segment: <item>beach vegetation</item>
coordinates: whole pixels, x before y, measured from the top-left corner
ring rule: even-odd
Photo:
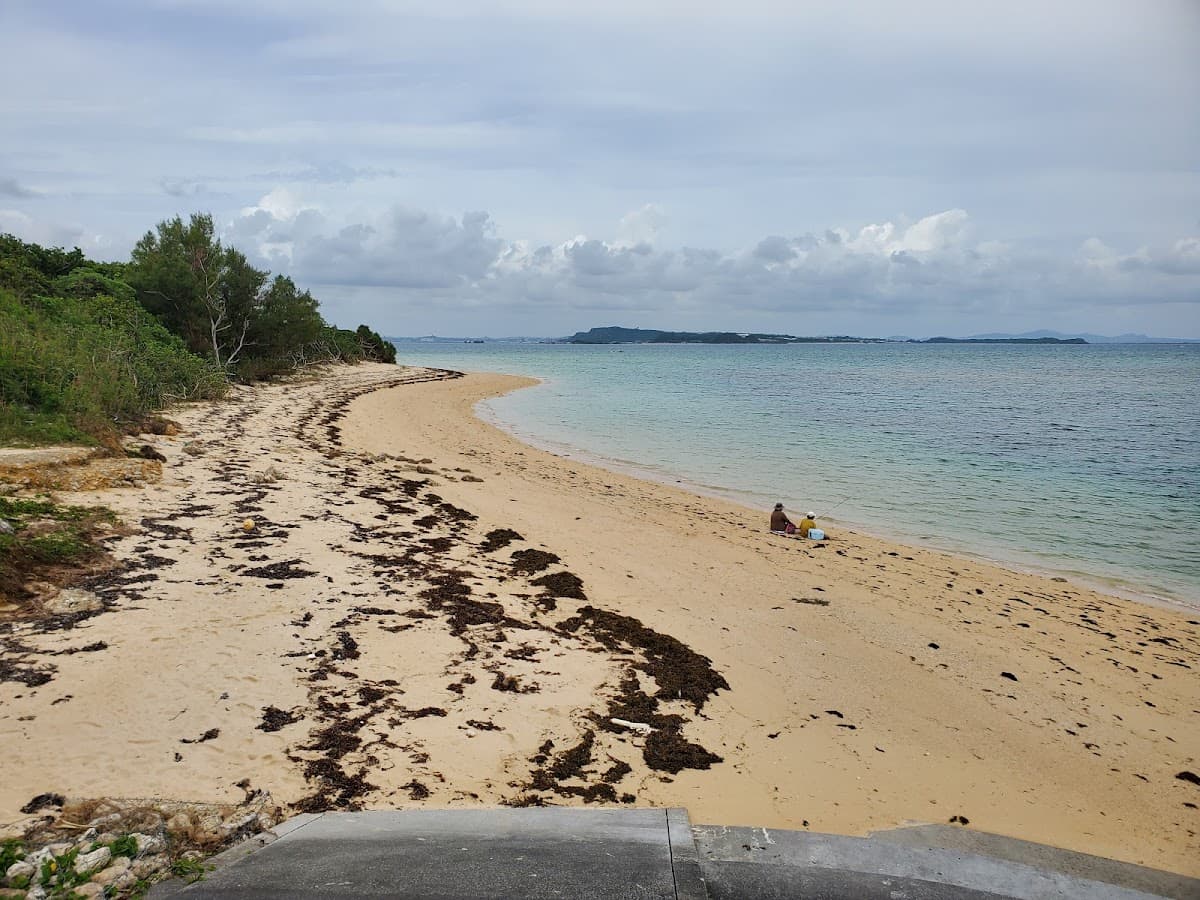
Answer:
[[[22,840],[14,838],[0,841],[0,872],[6,872],[9,867],[25,858],[25,848]]]
[[[354,330],[335,327],[323,319],[317,299],[288,277],[260,270],[239,250],[221,243],[210,214],[163,220],[137,243],[128,262],[99,262],[87,259],[81,250],[44,247],[0,234],[0,445],[101,444],[117,449],[119,435],[143,430],[150,413],[178,400],[218,398],[231,380],[248,381],[275,378],[312,364],[368,360],[395,363],[395,348],[365,324]]]
[[[43,499],[24,499],[0,496],[0,518],[11,528],[0,533],[0,596],[15,597],[22,592],[25,581],[35,572],[47,566],[62,566],[77,565],[92,559],[100,553],[95,542],[104,524],[110,528],[116,523],[116,516],[111,510],[101,507],[62,506]]]
[[[191,884],[204,878],[206,867],[201,859],[188,857],[180,857],[171,864],[171,873],[176,877],[183,879],[186,883]]]

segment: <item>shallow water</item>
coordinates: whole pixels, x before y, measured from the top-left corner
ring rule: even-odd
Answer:
[[[828,522],[1038,570],[1074,575],[1116,589],[1200,605],[1200,345],[954,345],[860,344],[779,346],[467,344],[398,343],[400,362],[535,376],[544,384],[484,403],[485,413],[520,437],[557,451],[587,457],[669,481],[677,480],[766,510],[779,499],[794,513],[811,509]]]

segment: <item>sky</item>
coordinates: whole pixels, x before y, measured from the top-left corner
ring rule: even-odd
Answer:
[[[562,335],[596,326],[918,337],[1041,329],[1200,338],[1200,3],[1195,0],[929,0],[848,2],[661,0],[344,0],[3,0],[0,23],[0,233],[122,260],[140,236],[164,218],[209,211],[227,244],[317,295],[327,318],[349,328],[363,321],[387,335]]]

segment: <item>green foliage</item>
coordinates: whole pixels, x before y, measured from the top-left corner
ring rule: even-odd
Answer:
[[[352,331],[332,327],[322,319],[317,300],[285,276],[273,277],[253,266],[239,250],[222,246],[210,214],[192,214],[186,223],[180,216],[160,223],[138,242],[128,263],[88,261],[81,251],[42,247],[0,234],[0,445],[113,442],[116,434],[142,422],[146,414],[178,399],[219,397],[230,377],[251,380],[276,377],[309,364],[370,359],[395,363],[395,348],[365,324]]]
[[[189,884],[195,883],[203,878],[206,870],[202,860],[181,857],[172,863],[171,871],[174,876],[182,878]]]
[[[44,861],[41,866],[38,883],[44,887],[50,888],[49,897],[55,900],[67,900],[79,896],[71,889],[88,881],[91,873],[81,873],[75,870],[75,861],[79,854],[79,849],[71,849],[63,854]]]
[[[155,231],[147,232],[134,248],[127,274],[139,301],[195,353],[208,356],[222,370],[230,370],[245,354],[251,340],[250,330],[260,316],[261,296],[268,275],[250,265],[244,255],[235,249],[223,247],[215,232],[211,214],[193,214],[186,226],[179,217],[159,223]]]
[[[360,324],[355,332],[360,344],[363,348],[365,357],[381,362],[394,364],[396,360],[396,348],[389,342],[384,340],[382,336],[364,324]]]
[[[104,435],[173,400],[219,396],[225,388],[219,372],[191,353],[133,299],[131,288],[88,268],[81,268],[57,280],[63,295],[24,297],[0,288],[0,443],[11,444],[50,441],[85,442],[84,434]]]
[[[97,526],[101,523],[116,523],[113,511],[100,507],[60,506],[46,500],[0,497],[0,519],[12,526],[12,533],[0,533],[0,595],[15,597],[21,593],[25,579],[34,570],[48,564],[66,565],[84,562],[97,553],[94,541]]]
[[[111,852],[113,857],[124,856],[132,859],[136,858],[138,851],[138,846],[136,838],[129,834],[126,834],[107,845]]]
[[[9,867],[15,863],[25,858],[25,850],[23,842],[19,839],[7,839],[0,842],[0,872],[6,872]]]

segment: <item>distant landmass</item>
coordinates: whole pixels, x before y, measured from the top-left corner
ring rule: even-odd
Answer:
[[[586,332],[579,332],[563,340],[567,343],[582,344],[660,343],[745,344],[843,343],[858,343],[867,342],[882,343],[884,339],[842,336],[803,337],[781,334],[723,332],[685,332],[630,328],[611,326],[607,327],[595,327]]]
[[[935,337],[923,340],[909,340],[908,343],[966,343],[970,344],[981,343],[990,344],[994,343],[1009,344],[1086,344],[1090,342],[1081,337],[1066,338],[1050,337],[1028,337],[994,336],[989,337],[954,338],[946,337]]]
[[[1064,341],[1078,338],[1088,343],[1195,343],[1200,341],[1196,339],[1151,337],[1143,334],[1124,334],[1116,336],[1107,336],[1088,333],[1066,333],[1049,330],[1038,330],[1017,334],[991,333],[972,335],[970,339],[976,340],[1057,338]]]
[[[578,332],[563,342],[575,344],[678,343],[723,344],[786,344],[809,343],[887,343],[896,339],[874,338],[843,335],[833,336],[798,336],[783,334],[746,333],[734,332],[680,332],[610,326],[593,328],[586,332]],[[1084,344],[1088,342],[1082,338],[982,336],[970,338],[935,337],[925,340],[899,339],[911,343],[1007,343],[1030,344]]]
[[[845,335],[807,336],[745,332],[690,332],[608,326],[598,327],[566,337],[524,336],[395,336],[386,339],[395,342],[442,343],[556,343],[589,344],[670,343],[731,344],[874,343],[898,343],[1067,344],[1131,344],[1200,343],[1200,339],[1154,337],[1141,334],[1125,334],[1114,336],[1041,330],[1019,333],[984,333],[961,337],[936,336],[928,338],[894,335],[880,338]]]

